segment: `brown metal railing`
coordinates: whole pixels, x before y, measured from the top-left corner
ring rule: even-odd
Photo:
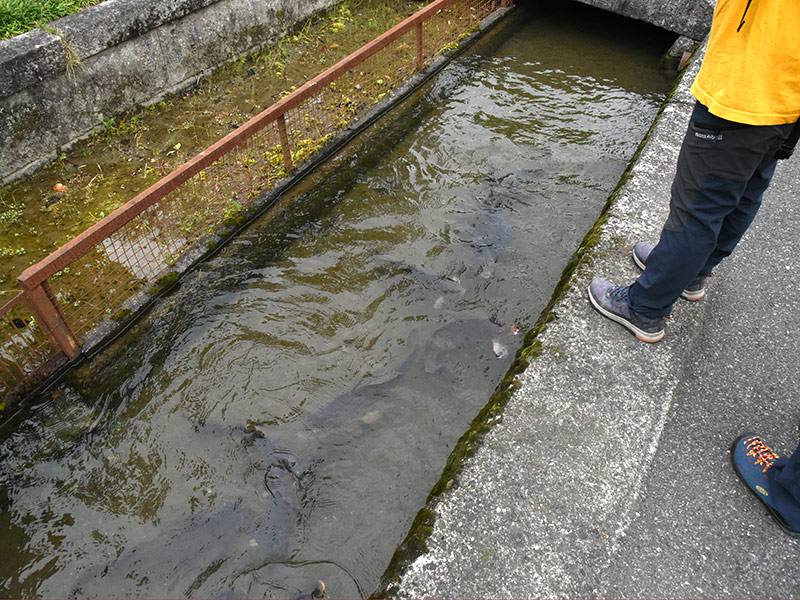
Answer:
[[[437,0],[314,78],[197,155],[18,277],[23,292],[0,309],[0,406],[26,382],[42,374],[43,366],[59,352],[71,360],[80,355],[82,337],[104,320],[122,320],[134,304],[133,296],[142,294],[175,268],[173,263],[204,240],[227,218],[233,217],[314,154],[333,137],[442,52],[454,46],[492,12],[511,5],[514,0]]]
[[[8,393],[16,390],[32,377],[42,374],[41,370],[48,360],[58,349],[43,332],[43,328],[32,316],[31,306],[25,306],[25,295],[21,293],[0,308],[0,327],[3,333],[0,348],[0,391]],[[4,395],[0,393],[0,407],[5,405]]]

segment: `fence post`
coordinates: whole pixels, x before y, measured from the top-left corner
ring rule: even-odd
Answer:
[[[419,71],[422,71],[424,67],[424,60],[423,37],[423,21],[419,22],[416,27],[417,37],[417,66]]]
[[[24,302],[31,311],[52,345],[63,352],[70,359],[76,359],[81,353],[80,344],[69,326],[59,305],[53,295],[48,283],[45,281],[31,289],[24,289]]]
[[[290,150],[285,115],[282,114],[277,117],[277,125],[283,153],[284,161],[284,167],[287,174],[293,169],[293,163]]]

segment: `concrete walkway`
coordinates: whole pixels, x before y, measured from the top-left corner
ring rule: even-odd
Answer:
[[[690,66],[611,209],[592,259],[580,267],[541,338],[545,350],[520,377],[521,385],[462,472],[455,488],[434,505],[435,526],[427,541],[428,551],[411,564],[392,593],[402,598],[711,597],[800,597],[800,542],[783,534],[734,474],[729,463],[729,446],[738,434],[749,431],[763,434],[779,452],[791,453],[800,439],[800,374],[797,367],[800,344],[795,325],[800,314],[800,264],[793,255],[800,232],[800,156],[781,163],[760,215],[734,255],[719,268],[704,300],[692,303],[679,300],[662,343],[646,345],[590,308],[585,289],[595,274],[620,283],[632,281],[638,273],[629,253],[636,240],[656,241],[664,219],[677,155],[693,103],[688,89],[699,66],[699,56]]]

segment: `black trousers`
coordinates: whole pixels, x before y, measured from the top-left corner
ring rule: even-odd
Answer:
[[[670,210],[658,243],[647,259],[647,268],[631,287],[629,295],[630,308],[647,317],[661,317],[671,314],[673,305],[685,288],[699,275],[710,274],[717,265],[732,252],[755,217],[776,168],[775,152],[789,135],[793,125],[767,126],[751,126],[725,120],[711,114],[705,107],[697,101],[684,138],[671,191]]]

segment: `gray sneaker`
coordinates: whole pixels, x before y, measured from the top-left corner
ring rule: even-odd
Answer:
[[[699,275],[689,284],[681,294],[681,298],[691,301],[701,300],[706,294],[705,287],[705,281],[709,275]],[[632,254],[635,264],[643,270],[646,268],[646,261],[655,246],[646,242],[639,242],[634,246]]]
[[[664,325],[665,321],[664,317],[650,318],[642,315],[630,309],[628,302],[629,286],[616,286],[609,282],[601,279],[594,279],[588,289],[589,299],[595,309],[608,318],[618,322],[635,334],[638,339],[651,343],[660,341],[664,336],[665,332]]]

